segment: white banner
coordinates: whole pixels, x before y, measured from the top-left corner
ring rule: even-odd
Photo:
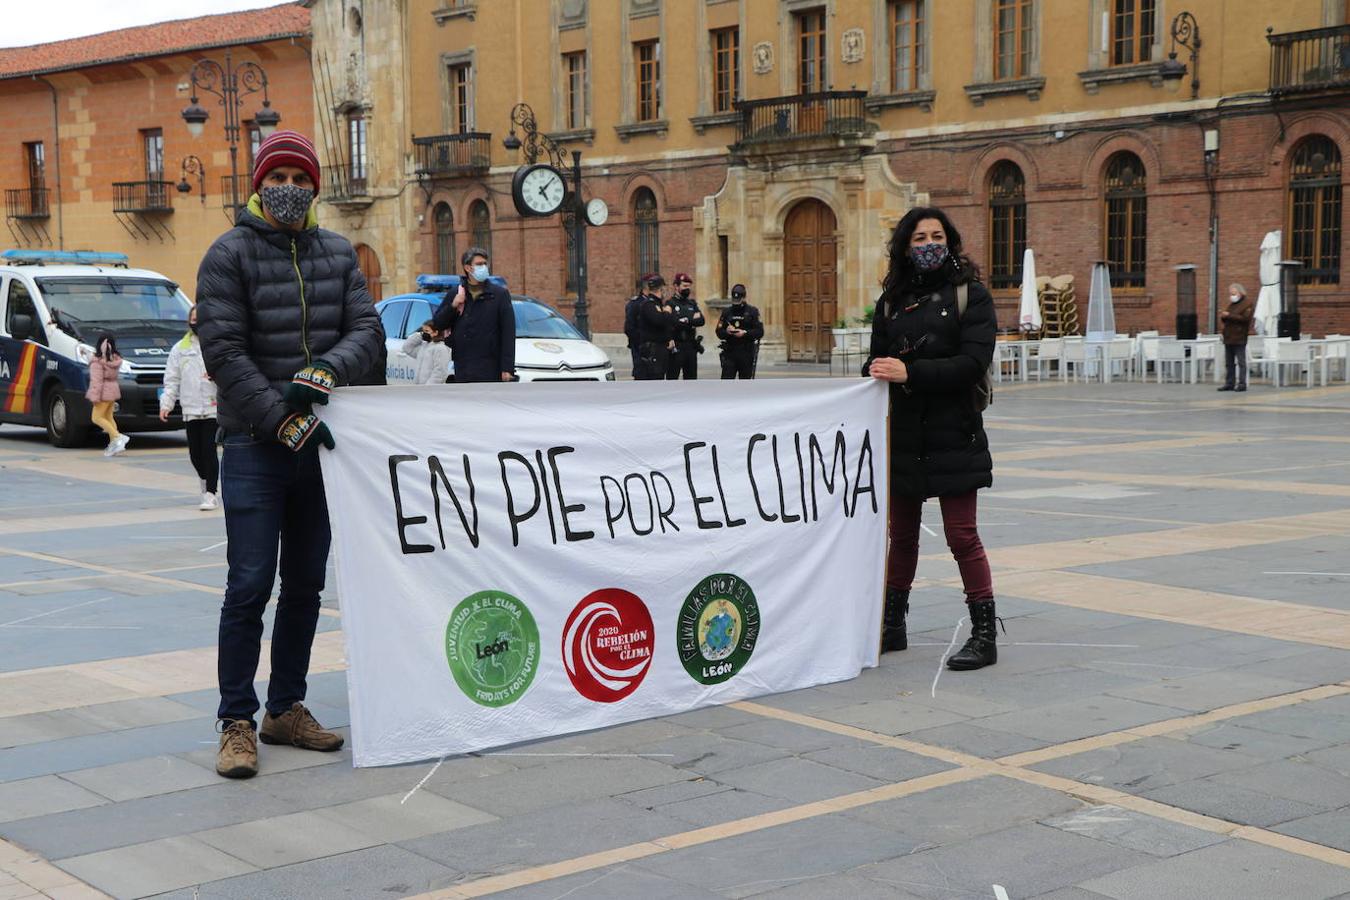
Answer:
[[[387,765],[474,751],[852,678],[878,660],[888,496],[886,388],[867,380],[788,380],[344,388],[321,413],[336,437],[336,451],[321,451],[347,651],[355,765]]]

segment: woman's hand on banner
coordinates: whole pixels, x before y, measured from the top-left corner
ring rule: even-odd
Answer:
[[[869,372],[872,378],[877,380],[902,384],[908,380],[908,374],[906,364],[900,359],[888,357],[880,357],[872,361]]]

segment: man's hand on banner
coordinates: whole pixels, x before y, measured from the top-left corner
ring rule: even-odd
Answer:
[[[277,435],[279,441],[290,450],[300,452],[312,437],[330,450],[335,449],[335,441],[329,428],[316,415],[294,413],[287,417],[278,428]]]
[[[326,405],[332,391],[336,386],[336,373],[329,363],[320,358],[314,360],[312,364],[298,371],[293,377],[292,382],[286,389],[284,395],[285,402],[293,411],[303,414],[310,414],[314,404]]]

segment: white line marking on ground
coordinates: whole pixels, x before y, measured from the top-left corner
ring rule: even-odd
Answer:
[[[519,752],[486,752],[476,755],[489,756],[545,757],[582,758],[672,758],[676,754],[608,753],[541,753]]]
[[[207,552],[214,549],[218,548],[227,544],[228,542],[226,539],[206,547],[200,549],[196,552]]]
[[[1125,644],[1077,643],[1069,642],[1004,642],[1004,646],[1059,646],[1093,648],[1108,648],[1137,649],[1141,645]]]
[[[404,796],[400,802],[401,805],[405,804],[436,772],[445,761],[445,757],[441,757],[438,761],[421,781],[411,790]]]
[[[930,695],[936,697],[936,688],[946,662],[958,638],[962,625],[966,622],[966,617],[962,616],[958,621],[951,640],[947,646],[946,650],[940,659],[937,670],[931,686]]]
[[[925,532],[931,536],[936,537],[936,532],[931,529],[928,525],[924,523],[920,523],[922,528]]]
[[[1264,575],[1289,575],[1312,576],[1337,577],[1350,577],[1350,573],[1297,571],[1269,571],[1261,573]]]
[[[0,627],[8,627],[74,609],[113,599],[112,595],[80,603],[6,622],[0,623]]]
[[[17,624],[8,626],[17,629],[46,629],[69,630],[143,630],[142,626],[121,626],[99,625],[39,625]]]
[[[996,884],[993,887],[994,893],[996,900],[1009,900],[1009,896],[1003,886]]]

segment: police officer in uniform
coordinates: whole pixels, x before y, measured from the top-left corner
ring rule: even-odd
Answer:
[[[637,380],[639,367],[639,309],[644,296],[643,286],[649,275],[639,277],[635,286],[635,294],[625,301],[625,319],[624,330],[627,346],[630,352],[632,363],[632,377]]]
[[[745,285],[737,283],[731,290],[732,304],[722,310],[716,329],[716,334],[722,341],[721,363],[723,380],[738,378],[749,379],[754,377],[758,345],[764,334],[763,324],[758,309],[747,303]]]
[[[673,308],[663,297],[665,281],[658,273],[647,277],[643,286],[643,297],[638,309],[639,360],[636,378],[640,380],[664,380],[667,375],[671,353],[675,345],[674,338],[677,323]]]
[[[670,302],[676,319],[675,346],[670,359],[667,376],[668,380],[678,380],[682,374],[686,380],[697,378],[698,356],[702,351],[696,329],[705,324],[705,318],[692,294],[692,279],[683,272],[676,274],[673,283],[675,293]]]

